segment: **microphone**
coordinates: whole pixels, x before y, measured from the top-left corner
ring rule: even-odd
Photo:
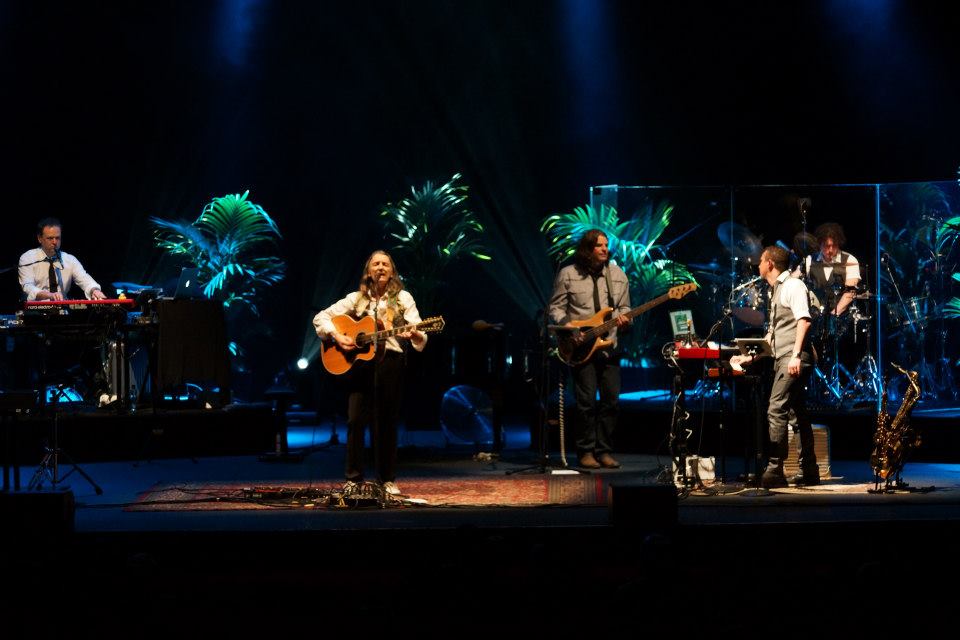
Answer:
[[[61,252],[59,248],[57,248],[56,251],[56,258],[58,262],[59,260],[61,267],[61,269],[65,269],[64,265]]]
[[[752,286],[763,278],[761,276],[757,276],[752,279],[732,289],[731,293],[739,291],[748,287]]]
[[[889,262],[890,258],[889,254],[885,252],[884,251],[881,255],[881,262],[884,266],[885,265]]]
[[[787,253],[792,255],[796,255],[795,251],[789,246],[781,240],[776,240],[775,245],[781,248],[787,252]]]
[[[482,319],[478,319],[472,323],[472,329],[476,331],[495,330],[499,330],[503,329],[504,325],[503,323],[490,323]]]

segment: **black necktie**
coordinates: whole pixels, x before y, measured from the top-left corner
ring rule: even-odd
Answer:
[[[594,311],[599,313],[600,307],[600,299],[598,286],[598,282],[599,274],[592,275],[593,283],[594,310]]]
[[[49,282],[49,291],[52,293],[56,293],[58,290],[58,286],[56,270],[54,266],[54,258],[48,258],[49,262],[49,270],[48,274]]]

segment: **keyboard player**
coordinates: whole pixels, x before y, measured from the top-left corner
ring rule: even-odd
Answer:
[[[99,285],[85,270],[80,262],[75,256],[61,251],[62,233],[62,226],[58,218],[46,217],[37,222],[37,240],[39,246],[26,252],[20,257],[18,265],[19,282],[26,300],[52,300],[56,301],[68,299],[71,290],[75,284],[88,299],[101,300],[106,298]]]

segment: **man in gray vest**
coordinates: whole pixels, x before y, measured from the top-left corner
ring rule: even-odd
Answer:
[[[805,405],[805,386],[815,361],[808,337],[811,324],[808,301],[808,291],[802,280],[791,276],[789,272],[789,254],[778,246],[769,246],[764,249],[759,262],[759,272],[771,288],[770,327],[767,337],[775,357],[773,382],[768,407],[769,436],[771,447],[767,466],[761,478],[761,485],[766,488],[786,487],[788,483],[783,468],[787,453],[787,426],[792,422],[797,425],[799,440],[799,459],[800,473],[792,480],[797,484],[814,485],[819,483],[819,469],[815,455],[812,425]],[[749,364],[754,356],[735,356],[730,363]]]

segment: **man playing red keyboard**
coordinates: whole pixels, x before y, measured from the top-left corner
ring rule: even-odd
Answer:
[[[99,285],[84,269],[82,265],[76,257],[60,250],[61,242],[61,223],[57,218],[48,217],[40,220],[37,225],[37,239],[40,247],[25,252],[19,259],[19,281],[27,300],[60,300],[69,299],[69,293],[74,283],[88,299],[106,299]]]

